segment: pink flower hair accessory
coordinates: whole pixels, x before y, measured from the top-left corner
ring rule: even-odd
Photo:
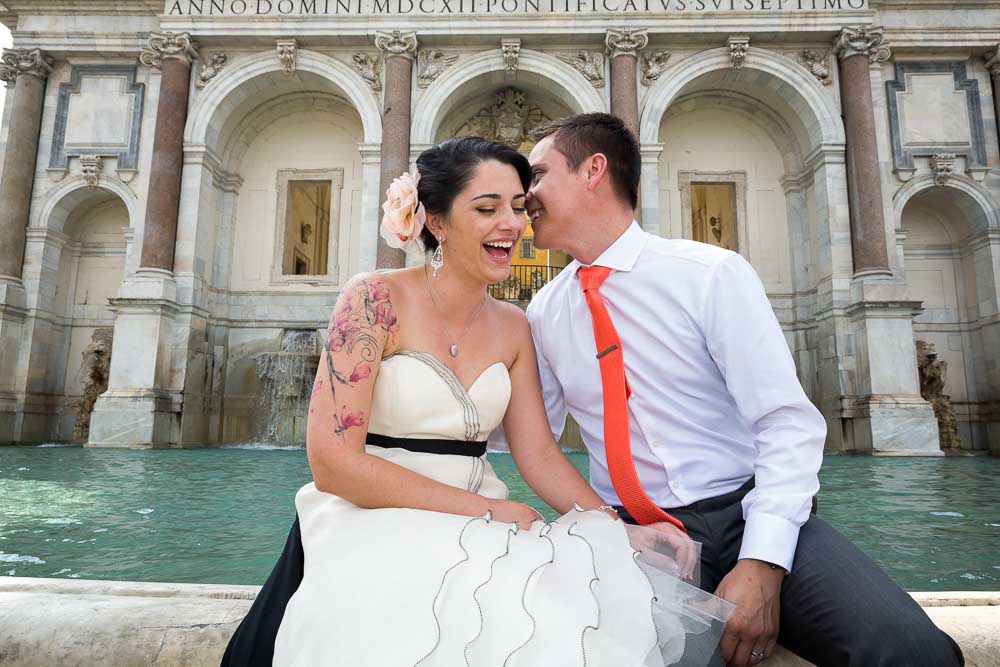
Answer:
[[[404,249],[417,241],[426,223],[426,214],[424,208],[418,199],[417,187],[421,175],[415,171],[413,175],[406,173],[395,179],[386,191],[386,201],[382,204],[383,216],[380,227],[380,234],[390,247]]]

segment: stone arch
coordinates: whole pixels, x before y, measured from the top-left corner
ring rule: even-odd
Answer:
[[[664,113],[663,120],[667,120],[672,116],[718,106],[721,101],[726,105],[720,108],[754,121],[768,135],[781,153],[787,174],[797,174],[804,169],[804,157],[801,147],[794,139],[794,132],[785,119],[779,112],[746,94],[734,91],[723,91],[703,90],[679,96]]]
[[[422,95],[416,107],[411,128],[411,143],[415,145],[428,145],[433,143],[439,126],[458,101],[459,91],[477,79],[504,71],[504,62],[500,50],[482,53],[460,61],[439,77]],[[546,82],[553,95],[575,112],[602,111],[606,108],[605,102],[599,91],[577,71],[553,56],[530,50],[521,50],[518,62],[518,77],[526,73]]]
[[[990,233],[998,229],[997,212],[992,199],[977,183],[963,176],[953,176],[943,185],[935,184],[933,175],[925,174],[906,183],[894,196],[893,206],[897,230],[905,233],[900,249],[909,297],[920,301],[922,310],[913,320],[913,339],[936,345],[935,354],[947,364],[943,396],[931,397],[938,415],[941,446],[984,451],[990,447],[990,426],[982,415],[989,415],[989,405],[997,398],[997,385],[990,364],[1000,338],[990,323],[998,311],[1000,287],[995,270],[997,250]]]
[[[902,216],[907,204],[917,195],[930,189],[940,187],[954,190],[963,195],[956,198],[954,203],[961,210],[970,226],[977,230],[1000,229],[1000,217],[997,206],[988,192],[978,184],[970,179],[959,177],[950,178],[942,187],[936,184],[933,175],[926,174],[910,180],[899,189],[893,197],[893,213],[896,230],[901,228]]]
[[[254,110],[241,121],[238,128],[218,152],[220,163],[224,165],[239,165],[255,136],[264,128],[286,117],[306,111],[322,111],[332,113],[340,113],[348,109],[347,102],[334,95],[310,92],[293,93],[269,100]]]
[[[803,145],[813,147],[826,144],[843,145],[845,141],[844,129],[840,114],[820,83],[800,65],[784,56],[763,48],[751,47],[742,70],[743,74],[756,72],[768,75],[779,83],[774,92],[788,100],[792,111],[792,115],[802,125],[795,130]],[[642,108],[639,133],[641,144],[657,144],[662,116],[687,86],[704,75],[731,68],[730,52],[725,47],[698,53],[668,68],[647,93]]]
[[[209,145],[227,119],[228,113],[224,111],[224,105],[234,106],[244,99],[260,92],[251,86],[246,86],[247,90],[242,90],[248,82],[265,75],[282,72],[282,66],[273,53],[266,52],[234,63],[232,67],[223,69],[217,77],[210,82],[196,99],[194,106],[189,114],[185,135],[185,145]],[[381,143],[382,127],[378,101],[362,78],[347,65],[333,58],[308,50],[298,50],[296,56],[296,70],[313,74],[332,83],[335,88],[344,95],[360,116],[364,130],[364,140],[368,145]]]
[[[33,208],[37,213],[30,222],[29,228],[43,228],[53,232],[62,233],[67,221],[82,203],[96,195],[95,190],[108,192],[120,199],[128,212],[130,226],[135,230],[138,213],[138,200],[133,191],[125,184],[118,180],[102,175],[99,179],[96,187],[92,187],[80,176],[74,176],[66,179],[55,188],[49,192],[42,206]]]

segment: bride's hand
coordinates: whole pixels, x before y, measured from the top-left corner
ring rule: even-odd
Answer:
[[[492,513],[492,520],[504,523],[516,523],[521,530],[526,530],[530,529],[532,522],[541,519],[540,514],[532,507],[526,504],[514,501],[506,500],[501,500],[491,503],[490,510]]]

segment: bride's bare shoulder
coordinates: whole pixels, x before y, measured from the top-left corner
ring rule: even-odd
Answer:
[[[495,301],[498,323],[501,328],[499,330],[505,336],[530,336],[530,330],[527,318],[523,310],[513,303],[498,300]]]

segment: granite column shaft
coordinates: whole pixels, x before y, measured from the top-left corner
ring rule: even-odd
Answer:
[[[164,57],[162,63],[162,71],[150,171],[150,183],[140,265],[143,268],[155,268],[169,271],[173,269],[183,161],[183,134],[187,116],[190,75],[190,62],[184,58]]]
[[[4,164],[0,186],[0,276],[20,281],[23,265],[26,235],[29,218],[47,76],[51,69],[52,59],[37,50],[11,50],[4,52],[0,72],[0,80],[13,84],[12,95],[8,99],[11,109],[8,138],[4,156]]]
[[[842,107],[845,127],[847,180],[853,257],[855,274],[889,273],[883,210],[883,202],[869,69],[870,57],[864,52],[845,53],[839,62]]]
[[[376,35],[376,44],[385,56],[385,73],[380,180],[380,204],[385,201],[385,193],[392,181],[408,170],[410,151],[411,99],[413,57],[417,43],[415,33],[388,32]],[[390,247],[379,235],[376,262],[376,268],[399,268],[405,265],[405,253],[401,250]],[[381,207],[377,218],[381,222]]]

